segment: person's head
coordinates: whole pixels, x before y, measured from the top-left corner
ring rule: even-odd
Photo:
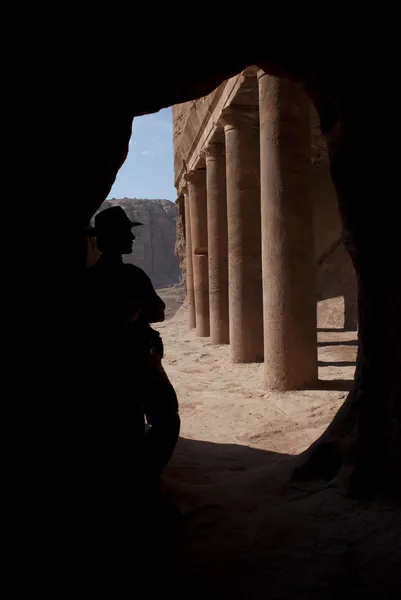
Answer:
[[[95,226],[87,231],[90,236],[96,236],[96,240],[99,251],[103,254],[105,253],[116,255],[130,254],[132,251],[132,245],[135,237],[132,232],[132,228],[143,224],[139,222],[131,222],[123,209],[119,206],[114,206],[98,213],[95,218]]]

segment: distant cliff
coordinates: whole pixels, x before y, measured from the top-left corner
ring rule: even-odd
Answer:
[[[123,208],[131,220],[141,221],[145,226],[134,228],[136,238],[132,254],[124,257],[124,262],[133,263],[140,267],[148,274],[156,288],[167,287],[178,283],[180,279],[179,259],[175,254],[177,207],[173,202],[165,200],[149,200],[124,198],[107,200],[102,204],[99,210],[118,205]],[[89,262],[93,262],[94,253],[92,248]]]

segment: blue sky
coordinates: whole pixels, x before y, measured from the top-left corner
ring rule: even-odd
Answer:
[[[176,200],[177,194],[173,184],[173,148],[172,125],[172,111],[171,107],[154,114],[135,118],[130,143],[128,156],[117,175],[116,180],[107,198],[120,198],[124,197],[133,198],[161,199]]]

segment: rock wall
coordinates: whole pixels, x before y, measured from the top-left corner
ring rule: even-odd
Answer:
[[[142,268],[151,279],[155,288],[162,288],[177,284],[180,278],[179,260],[175,253],[176,225],[178,211],[175,203],[165,200],[149,200],[124,198],[107,200],[102,204],[99,210],[118,205],[124,209],[130,219],[142,222],[144,226],[135,228],[136,239],[134,243],[133,253],[124,257],[124,262],[132,263]],[[92,264],[96,259],[96,249],[92,243],[88,249],[88,264]]]
[[[325,142],[320,130],[319,118],[315,110],[311,105],[311,125],[312,163],[311,192],[314,204],[315,253],[317,266],[316,279],[317,307],[318,328],[341,328],[357,330],[357,296],[356,277],[352,263],[342,241],[342,229],[338,206],[337,196],[330,175],[328,154]]]

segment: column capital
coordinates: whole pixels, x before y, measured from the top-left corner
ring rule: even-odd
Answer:
[[[246,68],[245,68],[241,74],[245,77],[254,77],[257,73],[259,69],[260,68],[256,65],[252,65]]]
[[[205,156],[206,160],[209,158],[214,158],[218,156],[223,156],[225,153],[225,145],[224,141],[212,141],[206,146],[205,151]]]
[[[220,121],[224,127],[225,132],[229,129],[235,129],[240,127],[253,128],[255,129],[259,128],[259,110],[258,106],[252,105],[230,105],[222,110]]]
[[[188,189],[187,182],[181,185],[181,186],[179,194],[185,197],[187,194],[188,196]]]
[[[203,180],[201,179],[206,177],[206,169],[195,169],[188,172],[184,174],[184,180],[188,183],[195,185],[196,185],[202,181]]]
[[[262,77],[267,76],[265,75],[270,75],[263,70],[264,69],[259,68],[256,73],[257,78],[258,80]]]

